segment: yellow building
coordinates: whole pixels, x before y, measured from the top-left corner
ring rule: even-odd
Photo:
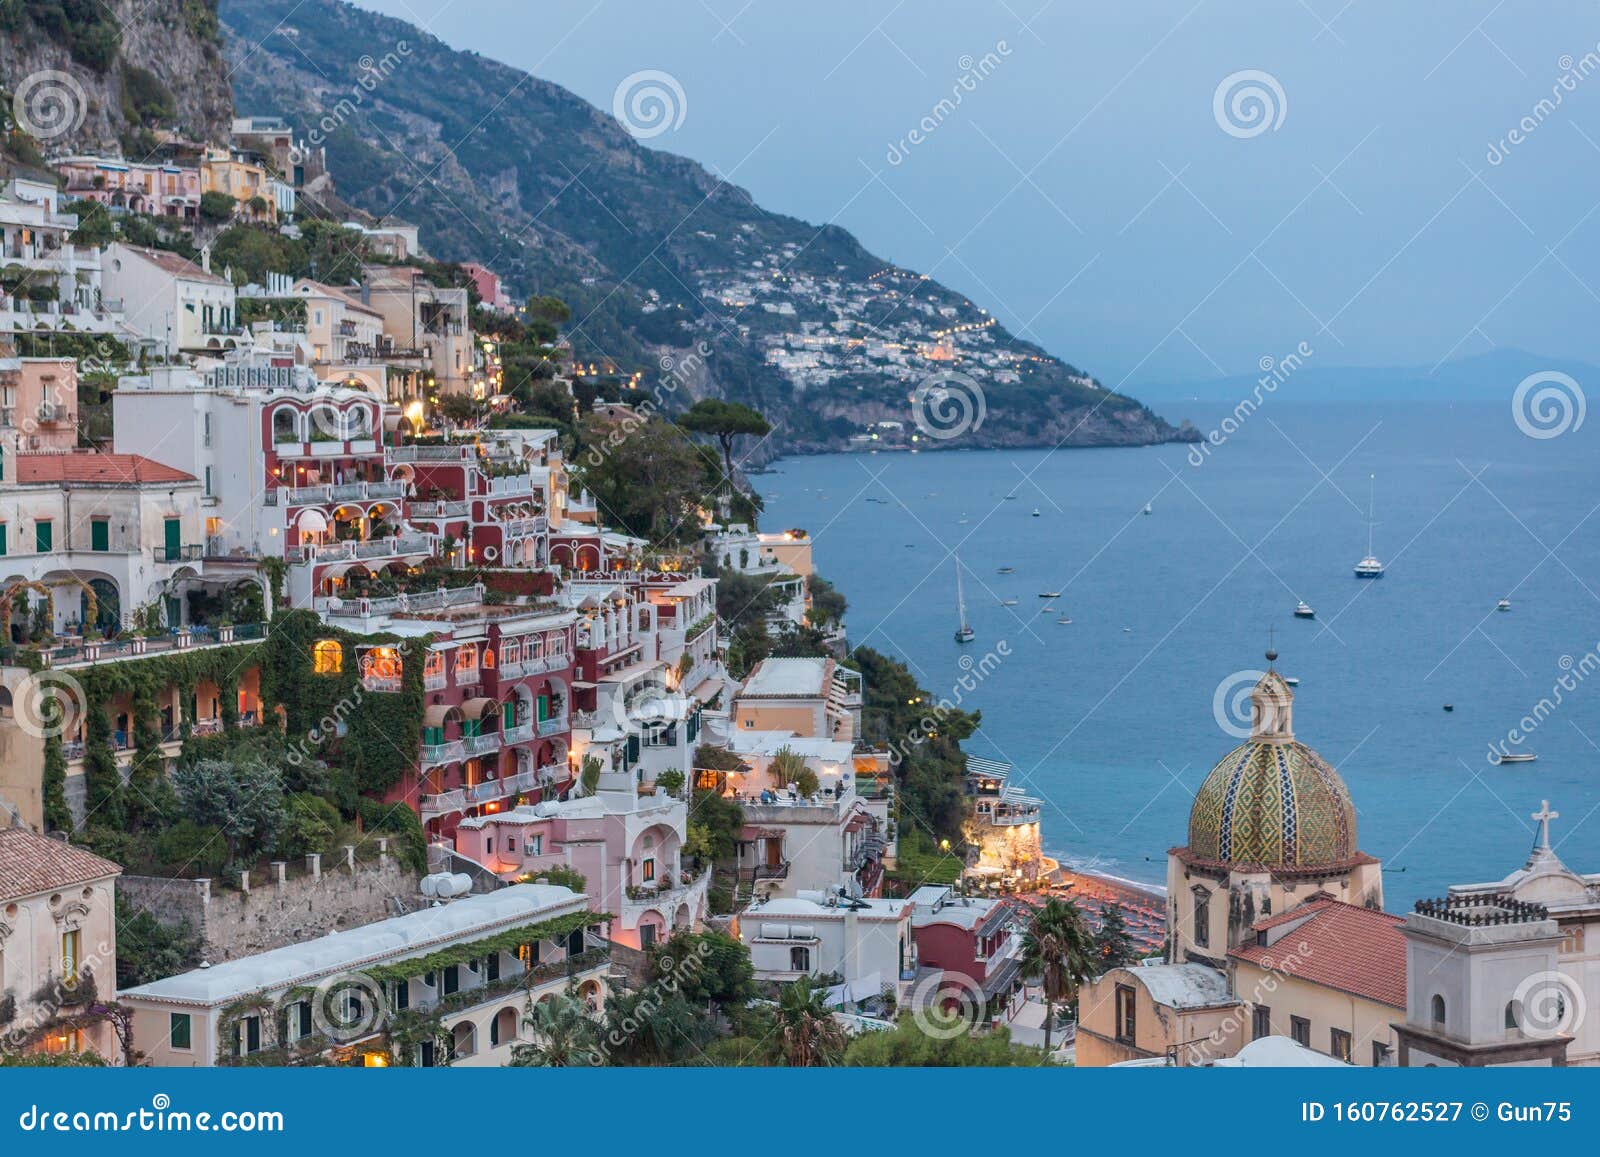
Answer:
[[[263,166],[222,149],[210,149],[200,162],[201,194],[211,192],[223,193],[233,197],[238,204],[238,214],[248,219],[271,223],[277,220],[277,210],[269,185],[269,175]]]
[[[861,675],[830,658],[769,658],[756,665],[735,697],[733,708],[734,727],[738,731],[787,731],[803,737],[853,742],[859,734],[862,693]]]
[[[1241,1002],[1233,995],[1222,972],[1201,964],[1167,964],[1145,967],[1114,968],[1089,982],[1080,993],[1075,1063],[1080,1067],[1102,1067],[1115,1064],[1138,1063],[1196,1066],[1234,1055],[1242,1044],[1246,1016]]]

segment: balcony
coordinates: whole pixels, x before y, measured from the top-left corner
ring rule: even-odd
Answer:
[[[331,543],[309,544],[287,548],[286,558],[290,563],[329,562],[400,557],[410,555],[433,555],[436,535],[399,535],[389,537],[364,540],[349,540]],[[376,602],[389,600],[370,600]]]
[[[346,600],[338,608],[326,607],[325,614],[341,617],[360,617],[446,609],[459,606],[469,606],[483,601],[485,589],[481,583],[469,586],[385,597]]]
[[[510,746],[531,740],[534,736],[535,730],[534,725],[530,722],[503,729],[500,733],[501,746]]]
[[[495,477],[490,479],[489,494],[497,496],[504,495],[518,495],[532,493],[535,488],[532,477],[524,474]]]
[[[410,445],[390,448],[387,452],[388,459],[396,463],[458,461],[476,458],[476,451],[473,445],[466,443],[439,445]]]
[[[566,715],[537,722],[537,735],[542,738],[560,734],[570,730],[569,721]]]
[[[420,765],[425,768],[460,761],[465,756],[465,749],[460,739],[439,744],[423,744],[420,748]]]
[[[409,507],[409,516],[414,519],[450,519],[466,517],[469,511],[469,504],[464,501],[441,501],[437,502],[412,502]]]
[[[486,734],[465,736],[460,740],[466,755],[471,756],[477,756],[498,751],[501,745],[501,737],[498,731]]]
[[[764,864],[756,866],[753,874],[756,881],[771,880],[782,880],[787,879],[790,869],[790,864],[786,859],[776,864]]]
[[[502,533],[509,538],[516,538],[545,533],[548,526],[547,519],[541,515],[527,518],[514,519],[501,523]]]

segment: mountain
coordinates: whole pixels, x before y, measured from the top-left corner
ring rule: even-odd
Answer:
[[[1308,361],[1286,374],[1281,366],[1276,369],[1279,381],[1272,391],[1277,397],[1305,401],[1509,401],[1520,382],[1531,375],[1547,372],[1563,373],[1582,385],[1600,383],[1600,367],[1570,359],[1554,358],[1514,349],[1503,349],[1426,367],[1359,367],[1317,366]],[[1252,395],[1270,372],[1144,387],[1143,392],[1157,399],[1232,402]]]
[[[670,412],[708,394],[748,402],[774,419],[776,444],[789,451],[838,449],[879,421],[887,443],[914,431],[913,395],[929,428],[941,432],[968,414],[961,438],[922,445],[984,446],[1145,444],[1194,436],[1031,344],[1015,338],[963,295],[872,255],[847,231],[764,211],[749,194],[685,158],[642,146],[619,122],[557,85],[470,52],[461,52],[408,24],[332,0],[223,0],[235,99],[240,115],[283,115],[314,145],[323,145],[341,199],[365,211],[418,223],[425,247],[440,260],[481,262],[501,273],[517,293],[558,294],[574,308],[570,337],[580,360],[643,376]]]
[[[125,155],[142,157],[151,150],[154,129],[176,128],[193,141],[226,141],[232,108],[215,0],[0,0],[0,83],[6,112],[50,151],[122,150]],[[33,160],[34,145],[18,141]]]

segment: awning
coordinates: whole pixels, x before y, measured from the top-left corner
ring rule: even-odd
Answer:
[[[861,978],[827,989],[825,1004],[830,1007],[862,1003],[882,995],[884,986],[880,972],[873,972]]]
[[[868,826],[871,821],[870,816],[864,812],[857,812],[851,818],[846,825],[844,830],[847,834],[856,832],[861,830]]]
[[[426,707],[423,719],[424,725],[430,727],[438,727],[442,726],[449,712],[454,709],[453,705],[443,704],[437,704]]]
[[[473,720],[479,719],[483,714],[485,710],[492,709],[496,701],[487,697],[479,697],[466,700],[460,705],[462,719]]]
[[[746,825],[741,830],[739,837],[740,842],[752,842],[763,839],[781,838],[783,833],[779,830],[750,825]]]
[[[325,533],[328,528],[327,520],[321,512],[313,509],[308,509],[302,513],[297,523],[298,529],[303,532],[317,534]]]

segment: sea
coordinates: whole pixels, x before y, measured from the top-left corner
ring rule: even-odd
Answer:
[[[1571,869],[1600,873],[1600,416],[1539,427],[1505,403],[1311,403],[1273,396],[1240,422],[1220,403],[1165,402],[1160,410],[1215,436],[1203,447],[859,453],[783,459],[754,480],[766,503],[763,528],[808,530],[817,568],[849,598],[849,640],[901,658],[930,692],[982,712],[981,730],[964,745],[968,753],[1011,763],[1014,783],[1042,800],[1045,850],[1068,865],[1148,883],[1162,883],[1167,849],[1185,843],[1193,792],[1248,728],[1248,689],[1274,647],[1279,672],[1297,680],[1293,729],[1342,774],[1356,802],[1360,848],[1383,861],[1386,908],[1401,910],[1456,883],[1500,879],[1524,864],[1548,799],[1552,844]],[[975,641],[956,643],[958,564]],[[1351,569],[1367,550],[1369,533],[1385,577],[1361,581]],[[1536,762],[1494,764],[1499,749],[1536,753]],[[1312,620],[1293,616],[1300,599],[1316,611]]]

